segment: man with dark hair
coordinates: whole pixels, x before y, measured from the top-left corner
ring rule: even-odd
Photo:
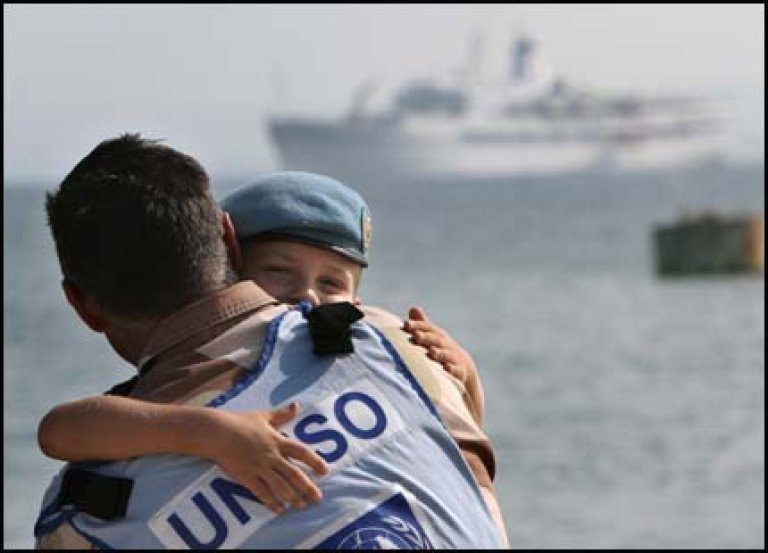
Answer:
[[[47,193],[46,208],[64,278],[64,288],[70,302],[94,329],[101,331],[109,318],[146,321],[163,317],[193,301],[236,282],[237,278],[227,261],[227,252],[223,240],[222,211],[210,195],[208,175],[196,160],[153,141],[141,139],[138,135],[126,135],[101,143],[68,174],[57,193]],[[84,304],[83,291],[93,300],[91,306],[99,305],[96,313],[90,313]]]
[[[433,402],[452,401],[442,369],[406,340],[389,341],[401,324],[394,316],[374,308],[365,308],[365,316],[349,303],[291,309],[278,303],[251,281],[235,282],[240,252],[231,221],[211,197],[206,172],[191,157],[133,134],[100,143],[63,181],[58,192],[47,197],[47,210],[61,265],[66,298],[89,327],[105,335],[116,351],[139,369],[138,378],[120,392],[152,402],[186,404],[190,421],[177,432],[187,446],[159,447],[157,453],[201,451],[200,442],[219,439],[215,426],[196,426],[195,410],[213,407],[223,420],[239,411],[267,412],[261,428],[252,438],[267,445],[263,451],[273,469],[252,494],[205,459],[175,455],[153,455],[94,466],[71,465],[55,478],[45,497],[35,532],[39,547],[303,547],[342,548],[351,540],[371,540],[371,544],[452,547],[499,547],[504,543],[472,471],[438,416]],[[288,498],[291,511],[267,501],[273,496]],[[324,477],[314,483],[293,459]],[[307,510],[293,487],[318,504]],[[410,371],[419,368],[432,400]],[[302,402],[302,416],[294,423],[297,401]]]

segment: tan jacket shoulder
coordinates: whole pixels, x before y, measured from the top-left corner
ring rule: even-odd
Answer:
[[[35,544],[35,549],[54,550],[64,549],[85,550],[97,549],[68,523],[63,523],[54,530],[38,539]]]
[[[424,349],[412,343],[409,334],[402,330],[403,323],[400,318],[387,311],[376,307],[366,306],[361,309],[364,313],[367,321],[377,327],[393,345],[425,392],[435,405],[449,432],[459,445],[472,468],[481,486],[491,487],[496,468],[495,457],[491,442],[477,422],[471,411],[473,407],[470,397],[462,383],[444,370],[440,364],[428,358]]]

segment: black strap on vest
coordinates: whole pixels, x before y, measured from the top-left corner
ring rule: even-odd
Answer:
[[[125,381],[115,385],[104,393],[106,395],[112,395],[128,397],[138,381],[139,375],[136,375],[131,378]]]
[[[339,302],[321,305],[313,308],[305,315],[309,325],[309,329],[314,345],[313,352],[317,355],[340,354],[352,353],[354,349],[351,339],[350,325],[364,316],[362,312],[349,302]]]
[[[79,511],[104,520],[112,520],[116,518],[125,516],[134,481],[128,478],[112,477],[81,469],[72,467],[65,472],[61,488],[57,500],[58,506],[72,504]]]

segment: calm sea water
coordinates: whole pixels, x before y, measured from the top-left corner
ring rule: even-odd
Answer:
[[[397,185],[373,179],[352,184],[366,196],[374,215],[373,261],[363,284],[362,299],[404,315],[409,305],[420,304],[474,354],[486,391],[487,430],[496,445],[498,460],[497,488],[512,544],[521,548],[759,548],[764,546],[764,278],[760,276],[660,279],[653,274],[652,225],[672,220],[681,210],[713,209],[726,213],[764,211],[764,168],[713,167],[624,176],[582,175],[539,180],[527,179]],[[59,464],[40,455],[35,442],[36,422],[55,403],[99,392],[132,371],[112,353],[105,341],[82,327],[60,294],[58,269],[43,213],[43,189],[56,183],[7,183],[4,192],[4,446],[4,546],[26,548],[32,545],[32,527],[44,488]],[[218,196],[246,180],[216,184]]]

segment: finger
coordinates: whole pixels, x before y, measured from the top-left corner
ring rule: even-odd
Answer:
[[[425,311],[419,306],[414,306],[409,309],[408,314],[409,319],[421,321],[425,321],[429,320],[427,316]]]
[[[408,320],[407,330],[412,331],[437,332],[438,330],[433,323],[425,321],[420,321]]]
[[[259,478],[248,478],[244,480],[235,479],[238,481],[249,489],[267,509],[277,514],[282,514],[285,510],[284,505],[275,496],[267,485]]]
[[[319,487],[309,478],[307,474],[297,467],[286,461],[282,463],[277,469],[288,483],[304,497],[315,503],[322,499],[322,493]]]
[[[297,402],[291,402],[291,403],[283,407],[272,410],[268,415],[268,420],[271,426],[278,427],[286,423],[295,418],[299,411],[299,406]]]
[[[448,362],[448,356],[446,351],[436,347],[432,346],[427,349],[427,356],[431,359],[440,363]]]
[[[413,342],[428,349],[429,347],[445,348],[449,345],[447,341],[443,336],[429,332],[422,332],[420,331],[412,334]]]
[[[290,439],[286,439],[280,446],[280,452],[285,457],[294,459],[300,461],[308,466],[318,474],[323,475],[328,474],[330,468],[326,461],[318,454],[313,450],[305,445]]]
[[[443,364],[443,368],[450,374],[454,377],[458,379],[463,381],[464,372],[461,367],[461,365],[452,362],[448,362]]]
[[[276,498],[283,503],[288,503],[297,509],[302,509],[306,507],[306,502],[292,485],[284,478],[279,469],[280,464],[284,461],[280,460],[281,461],[275,464],[273,469],[266,480],[267,484]]]
[[[406,329],[409,333],[421,332],[439,337],[447,341],[453,340],[446,331],[430,322],[415,322]]]
[[[439,363],[444,365],[448,364],[457,365],[461,364],[461,358],[455,354],[457,353],[451,349],[437,348],[433,347],[428,349],[427,357]]]

